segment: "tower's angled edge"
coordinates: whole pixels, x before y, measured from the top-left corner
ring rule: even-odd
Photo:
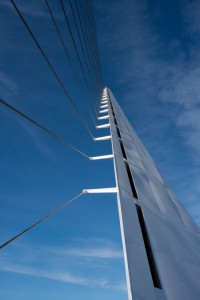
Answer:
[[[200,300],[200,286],[199,282],[200,274],[200,230],[185,209],[181,204],[158,171],[151,157],[146,150],[127,119],[117,102],[110,89],[104,89],[108,96],[109,116],[113,150],[116,181],[119,190],[118,197],[118,204],[121,230],[124,253],[129,299],[138,299],[149,300],[158,299],[181,300]]]

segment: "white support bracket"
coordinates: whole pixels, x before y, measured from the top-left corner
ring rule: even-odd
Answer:
[[[105,110],[100,110],[99,113],[107,113],[108,111],[108,109],[103,109]]]
[[[106,155],[91,157],[88,158],[91,160],[100,160],[113,158],[115,156],[112,154],[110,155]]]
[[[104,101],[102,101],[101,104],[107,104],[109,102],[106,100]]]
[[[108,100],[107,96],[103,97],[100,99],[103,101]]]
[[[108,104],[104,104],[106,105],[102,105],[101,104],[100,109],[108,108]]]
[[[105,115],[107,116],[98,117],[98,121],[99,120],[109,119],[109,115]]]
[[[110,127],[110,123],[105,124],[96,126],[97,129],[109,128]]]
[[[94,138],[93,139],[94,141],[98,141],[109,140],[111,139],[111,135],[107,136],[100,137]]]
[[[91,189],[85,189],[81,192],[86,193],[116,193],[118,192],[118,188],[117,187],[113,187],[111,188],[107,188]]]

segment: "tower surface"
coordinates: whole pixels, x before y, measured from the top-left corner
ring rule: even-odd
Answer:
[[[158,299],[179,300],[200,300],[200,286],[199,282],[200,274],[200,232],[199,228],[192,219],[158,171],[151,157],[136,134],[117,102],[110,89],[106,88],[103,93],[102,104],[106,104],[107,99],[113,150],[116,182],[118,189],[118,206],[123,247],[129,300],[154,300]]]

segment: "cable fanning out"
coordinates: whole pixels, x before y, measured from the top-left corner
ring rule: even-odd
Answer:
[[[52,11],[48,2],[48,0],[45,0],[47,7],[54,25],[57,33],[61,42],[62,46],[63,46],[65,54],[66,54],[68,61],[69,64],[72,70],[77,83],[80,89],[82,97],[88,110],[91,117],[94,123],[94,125],[96,125],[94,117],[90,108],[87,102],[86,96],[85,96],[83,87],[79,79],[77,74],[73,63],[66,47],[63,39],[61,34],[54,16]]]
[[[44,51],[37,40],[27,23],[22,14],[15,3],[14,0],[10,0],[17,13],[28,31],[31,36],[37,47],[40,51],[43,57],[46,62],[57,80],[63,91],[67,99],[74,109],[79,119],[86,130],[92,138],[94,138],[93,135],[85,121],[74,102],[69,94],[60,78],[57,73],[54,69]]]
[[[89,85],[84,69],[83,65],[81,61],[80,57],[75,41],[71,28],[66,12],[63,4],[62,0],[60,0],[60,2],[65,19],[70,35],[72,40],[77,57],[83,74],[85,80],[90,96],[92,103],[93,106],[96,114],[97,116],[97,112],[96,109],[92,100],[93,97],[91,93],[91,89],[90,89]]]

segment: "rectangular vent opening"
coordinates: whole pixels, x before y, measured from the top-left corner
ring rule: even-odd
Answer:
[[[122,153],[124,158],[127,159],[126,153],[122,142],[123,141],[119,140]]]
[[[127,161],[123,161],[125,162],[125,166],[127,171],[128,176],[130,185],[131,187],[134,198],[138,199],[138,197],[135,186],[131,172],[130,167]]]
[[[121,139],[121,135],[118,127],[116,125],[117,134],[120,139]]]
[[[161,289],[163,289],[162,288],[158,272],[154,257],[148,233],[143,214],[142,210],[140,206],[136,204],[136,208],[139,221],[141,229],[145,247],[148,260],[151,274],[153,283],[155,288]]]
[[[116,126],[118,126],[118,124],[116,118],[114,116],[114,121]]]

